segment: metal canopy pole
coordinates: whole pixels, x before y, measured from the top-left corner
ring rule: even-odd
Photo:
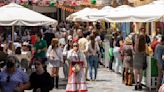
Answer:
[[[14,45],[14,32],[15,26],[13,24],[12,29],[12,52],[14,55],[14,48],[15,50]]]

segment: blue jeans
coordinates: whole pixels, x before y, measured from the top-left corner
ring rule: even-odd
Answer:
[[[121,53],[119,52],[120,48],[119,47],[115,47],[113,50],[113,53],[115,61],[115,72],[118,73],[119,73],[119,69],[122,65],[122,62],[120,58],[121,57]]]
[[[97,76],[97,72],[98,60],[98,56],[94,56],[93,55],[89,56],[89,73],[91,81],[92,79],[92,68],[94,68],[94,78],[95,80]]]

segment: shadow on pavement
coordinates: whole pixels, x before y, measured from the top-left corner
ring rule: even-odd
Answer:
[[[112,82],[112,80],[108,80],[103,79],[99,80],[96,80],[96,82]]]

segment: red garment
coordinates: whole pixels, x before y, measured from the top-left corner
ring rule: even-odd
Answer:
[[[81,61],[77,62],[71,62],[69,72],[68,83],[66,87],[66,92],[88,92],[87,87],[85,80],[84,68],[83,67],[83,62],[79,62]],[[74,72],[72,70],[73,65],[76,65],[74,64],[79,64],[81,68],[79,72],[77,74]]]
[[[31,44],[34,45],[36,41],[36,36],[35,35],[31,35]]]
[[[159,43],[158,40],[154,40],[151,45],[152,50],[155,51],[155,49],[158,43]]]
[[[78,42],[78,38],[73,38],[72,42],[73,40],[73,43],[77,43]]]

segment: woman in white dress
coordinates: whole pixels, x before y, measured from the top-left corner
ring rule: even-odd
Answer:
[[[51,73],[50,73],[52,77],[56,77],[56,88],[58,88],[59,74],[59,68],[61,64],[63,61],[63,57],[62,52],[60,47],[58,46],[59,42],[58,38],[53,38],[51,44],[48,49],[47,52],[47,56],[49,63],[50,66],[51,64],[52,68]]]
[[[66,87],[66,92],[87,92],[87,88],[86,81],[85,77],[84,68],[85,67],[87,63],[86,64],[86,59],[84,53],[83,53],[79,50],[78,43],[74,43],[73,45],[73,49],[68,52],[67,58],[70,62],[70,66],[68,79],[68,83]]]

